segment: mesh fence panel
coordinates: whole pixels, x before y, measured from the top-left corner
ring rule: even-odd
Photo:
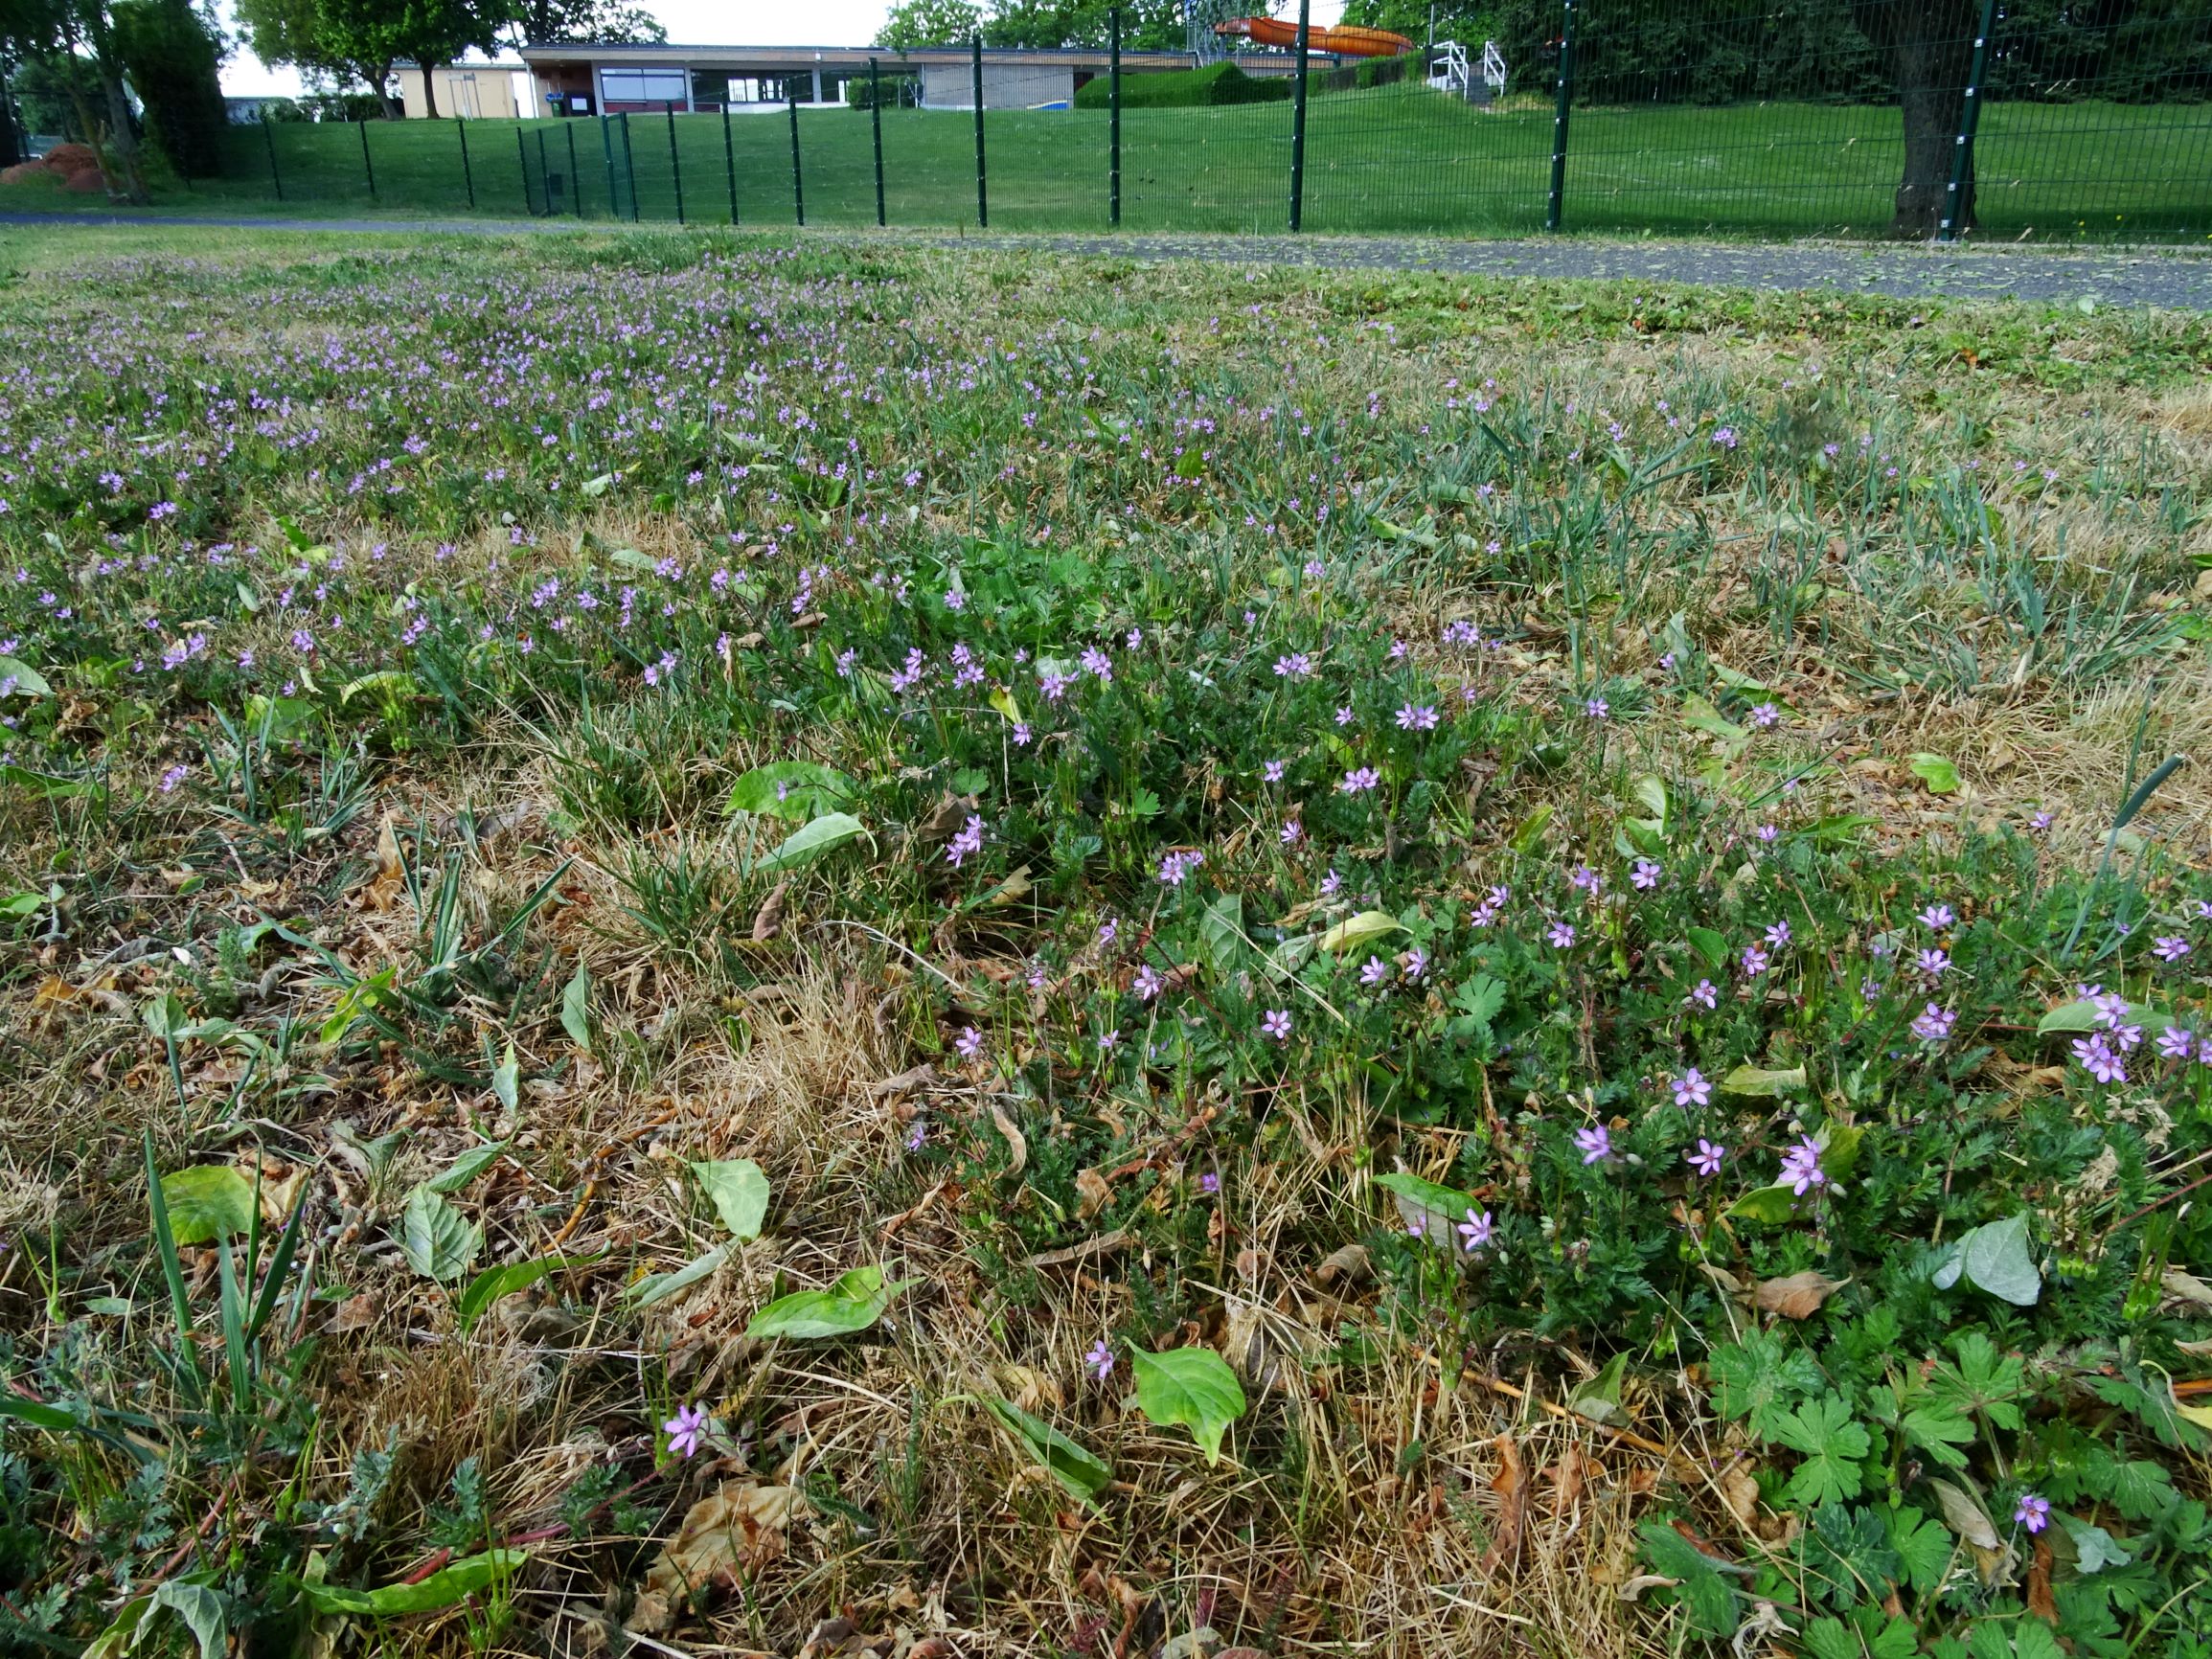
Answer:
[[[2212,0],[1492,0],[1479,11],[1484,39],[1447,3],[1438,29],[1470,37],[1361,59],[1318,50],[1309,60],[1301,225],[1310,231],[1525,234],[1552,224],[1568,231],[1745,235],[1938,235],[1949,220],[1990,238],[2212,238]],[[734,105],[727,114],[634,114],[567,120],[279,124],[226,133],[223,172],[194,192],[350,207],[775,226],[807,223],[861,227],[878,222],[878,119],[882,215],[890,225],[962,226],[978,221],[973,111],[919,107],[886,76],[884,108]],[[1290,227],[1294,53],[1243,54],[1235,102],[1165,103],[1125,69],[1121,129],[1122,228],[1151,234],[1278,232]],[[994,230],[1091,232],[1107,227],[1110,127],[1101,78],[1066,106],[985,111],[989,222]],[[1554,194],[1553,157],[1562,79],[1568,84],[1565,155]]]

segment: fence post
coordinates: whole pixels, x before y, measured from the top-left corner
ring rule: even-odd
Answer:
[[[1987,65],[1988,45],[1995,27],[1996,0],[1983,0],[1954,148],[1953,161],[1938,232],[1938,240],[1949,243],[1969,227],[1973,210],[1973,148]]]
[[[582,202],[581,178],[574,134],[575,129],[573,118],[564,123],[568,153],[570,186],[574,216],[581,220],[583,216]]]
[[[1300,0],[1299,19],[1295,44],[1296,57],[1290,165],[1290,195],[1288,228],[1293,234],[1301,230],[1309,76],[1310,0]]]
[[[1562,0],[1562,15],[1553,148],[1547,207],[1546,231],[1557,234],[1562,224],[1569,127],[1575,0]]]
[[[544,216],[553,216],[557,210],[551,189],[549,164],[545,139],[545,129],[539,126],[536,131],[537,148],[539,155],[539,174],[544,204]]]
[[[285,199],[273,139],[272,124],[268,122],[264,112],[262,121],[275,198],[281,202]]]
[[[787,80],[787,90],[790,140],[792,181],[794,199],[795,221],[800,228],[805,225],[799,123],[795,92]]]
[[[1109,225],[1119,227],[1122,216],[1121,92],[1121,11],[1118,6],[1109,9]]]
[[[364,170],[368,188],[373,203],[378,200],[367,135],[369,124],[364,120],[358,123]]]
[[[726,97],[721,112],[722,133],[724,144],[725,174],[728,195],[729,222],[733,227],[739,223],[738,202],[730,116]]]
[[[610,120],[604,111],[599,116],[602,131],[603,150],[610,198],[609,213],[611,218],[619,218],[621,202],[613,153]]]
[[[665,109],[674,198],[679,225],[686,223],[673,105]]]
[[[515,132],[517,143],[518,166],[526,214],[532,216],[537,216],[536,210],[532,201],[528,170],[527,148],[522,128],[518,123]]]
[[[455,119],[455,128],[459,144],[468,208],[472,213],[476,206],[475,194],[473,187],[472,171],[466,134],[466,121]]]
[[[987,199],[982,45],[979,34],[971,36],[971,85],[974,107],[974,123],[977,199],[979,228],[988,229],[988,204]]]
[[[627,110],[618,114],[618,124],[623,142],[625,174],[633,223],[641,220],[641,207],[636,191],[634,170],[634,155],[627,120]]]
[[[884,176],[880,113],[880,84],[877,58],[872,57],[868,62],[877,216],[879,229],[886,225]]]

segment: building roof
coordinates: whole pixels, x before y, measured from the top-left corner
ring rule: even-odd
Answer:
[[[602,64],[634,63],[657,66],[729,69],[768,74],[800,73],[819,68],[865,69],[872,59],[883,67],[969,63],[972,50],[969,45],[920,48],[906,52],[872,47],[765,46],[694,44],[609,44],[579,42],[520,48],[522,59],[532,66],[587,61]],[[1110,54],[1104,48],[1042,49],[984,47],[983,57],[993,65],[1106,69]],[[1125,71],[1157,71],[1189,68],[1193,60],[1187,52],[1123,51],[1120,58]]]

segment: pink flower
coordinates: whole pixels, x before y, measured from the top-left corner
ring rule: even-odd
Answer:
[[[1686,1161],[1698,1174],[1708,1177],[1718,1175],[1726,1154],[1726,1148],[1700,1137],[1695,1149],[1685,1154]]]
[[[1494,1228],[1493,1218],[1488,1211],[1478,1212],[1471,1207],[1466,1213],[1466,1219],[1458,1224],[1457,1231],[1461,1238],[1463,1250],[1471,1254],[1489,1245],[1492,1239]]]
[[[1608,1159],[1613,1154],[1608,1131],[1603,1125],[1575,1131],[1575,1146],[1582,1151],[1584,1166],[1589,1166]]]
[[[668,1448],[671,1453],[688,1459],[697,1450],[709,1420],[702,1406],[680,1406],[674,1416],[661,1425],[669,1439]]]
[[[1287,1043],[1291,1034],[1292,1020],[1288,1010],[1267,1010],[1261,1022],[1263,1033],[1279,1043]]]
[[[1114,1367],[1115,1362],[1110,1347],[1102,1337],[1085,1355],[1085,1366],[1100,1382],[1106,1380]]]
[[[1676,1105],[1681,1106],[1709,1104],[1711,1097],[1711,1082],[1695,1067],[1691,1067],[1681,1076],[1673,1079],[1671,1085]]]
[[[1802,1195],[1812,1188],[1827,1184],[1828,1177],[1820,1165],[1820,1148],[1810,1137],[1802,1137],[1784,1155],[1778,1176],[1778,1182],[1791,1186],[1794,1193]]]
[[[2033,1492],[2022,1492],[2018,1500],[2014,1516],[2015,1522],[2032,1534],[2041,1533],[2049,1523],[2051,1506],[2048,1500]]]

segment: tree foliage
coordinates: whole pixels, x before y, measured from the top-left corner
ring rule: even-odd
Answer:
[[[490,52],[513,14],[502,0],[239,0],[239,15],[254,53],[265,62],[289,64],[308,74],[328,77],[343,84],[358,81],[382,94],[394,65],[403,60],[427,68],[453,61],[471,48]],[[423,78],[434,115],[434,78]],[[397,103],[386,96],[386,114],[398,115]]]
[[[1007,48],[1101,48],[1109,43],[1110,0],[991,0],[987,8],[968,0],[900,0],[874,44],[901,51],[963,43],[979,34],[987,46]],[[1128,0],[1122,7],[1122,44],[1129,50],[1180,49],[1186,41],[1181,0]]]
[[[209,177],[220,170],[221,138],[228,120],[217,74],[223,52],[218,30],[186,0],[120,0],[113,10],[118,45],[129,81],[143,103],[147,127],[163,155],[180,177]]]
[[[616,0],[508,0],[507,34],[522,46],[542,46],[582,40],[606,44],[660,44],[668,39],[666,28],[647,10]]]

